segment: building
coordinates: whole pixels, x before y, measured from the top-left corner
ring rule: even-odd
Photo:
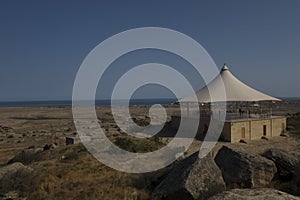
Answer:
[[[180,117],[188,118],[189,123],[199,123],[198,131],[198,135],[205,135],[208,127],[211,120],[218,120],[218,116],[213,116],[211,113],[211,106],[226,104],[226,113],[223,130],[220,137],[221,140],[234,143],[243,140],[253,140],[278,136],[284,132],[286,128],[286,116],[274,116],[272,113],[273,104],[281,100],[270,96],[256,90],[248,86],[239,80],[231,73],[226,65],[224,65],[219,75],[206,86],[197,92],[195,96],[188,97],[180,100],[179,102],[187,105],[186,113],[172,116],[172,126],[177,127],[180,122]],[[218,96],[212,100],[210,91],[218,92],[221,88],[225,90],[226,98],[225,100]],[[192,105],[200,107],[200,113],[194,113]],[[199,118],[195,119],[195,115],[200,115],[200,123]],[[196,98],[198,102],[194,102]]]

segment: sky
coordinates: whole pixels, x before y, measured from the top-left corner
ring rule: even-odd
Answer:
[[[270,95],[278,97],[300,97],[300,11],[300,1],[294,0],[264,0],[242,1],[238,0],[184,1],[73,1],[26,1],[2,0],[0,4],[0,67],[1,71],[0,80],[0,101],[66,100],[71,100],[73,86],[77,71],[85,58],[98,44],[113,35],[133,28],[146,27],[162,27],[171,29],[184,33],[201,44],[211,56],[220,69],[225,62],[234,75],[247,84]],[[99,85],[97,92],[97,99],[105,99],[109,98],[112,88],[121,75],[135,65],[150,62],[166,63],[179,70],[188,77],[193,87],[199,90],[204,84],[200,76],[195,75],[188,63],[181,59],[169,53],[156,50],[146,50],[139,52],[134,52],[122,57],[114,62],[107,72],[106,78]],[[136,97],[146,98],[169,97],[173,94],[167,89],[153,85],[141,88],[135,93]]]

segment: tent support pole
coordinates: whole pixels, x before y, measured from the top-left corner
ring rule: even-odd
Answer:
[[[260,108],[260,118],[262,118],[262,102],[261,101],[259,102]]]
[[[187,102],[187,116],[189,116],[189,102]]]
[[[272,119],[272,102],[271,100],[269,106],[270,104],[270,116]]]
[[[247,100],[247,110],[246,113],[247,111],[246,115],[247,113],[247,119],[249,119],[249,102]]]
[[[238,102],[236,100],[236,114],[238,117]]]

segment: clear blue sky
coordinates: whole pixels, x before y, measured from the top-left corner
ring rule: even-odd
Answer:
[[[246,83],[255,88],[277,97],[300,97],[300,1],[295,0],[283,1],[270,0],[262,1],[233,1],[229,0],[211,1],[24,1],[2,0],[0,4],[0,67],[1,71],[0,82],[0,101],[47,100],[66,100],[71,99],[72,89],[76,73],[82,61],[93,48],[102,41],[111,36],[125,30],[138,27],[153,26],[169,28],[185,33],[203,45],[215,61],[220,69],[225,62],[234,74]],[[111,74],[120,74],[124,69],[118,67],[142,62],[157,61],[162,57],[162,62],[176,65],[184,71],[185,63],[177,59],[173,59],[171,55],[160,56],[158,51],[145,52],[119,60],[111,70]],[[107,86],[97,98],[107,98],[114,78],[106,82]],[[194,87],[202,87],[203,83],[192,77]],[[165,91],[156,92],[153,88],[151,94],[161,96],[160,93],[166,94]]]

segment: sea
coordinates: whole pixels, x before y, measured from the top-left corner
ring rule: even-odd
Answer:
[[[24,106],[71,106],[73,101],[69,100],[52,100],[50,101],[6,101],[0,102],[0,106],[4,107],[5,106],[13,107]],[[130,101],[130,105],[144,105],[163,104],[169,104],[173,103],[177,101],[177,99],[169,98],[162,98],[160,99],[131,99]],[[111,105],[111,100],[95,100],[95,105],[99,106],[102,105]],[[126,100],[118,100],[114,102],[120,104],[125,104]]]
[[[5,106],[17,107],[18,106],[71,106],[73,101],[69,100],[54,100],[48,101],[42,100],[44,101],[0,101],[0,106],[4,107]],[[172,98],[152,98],[150,99],[131,99],[130,101],[130,105],[144,105],[163,104],[171,104],[177,101],[178,101],[178,99]],[[104,100],[95,100],[95,105],[99,106],[104,105],[111,105],[111,100],[106,99]],[[278,97],[283,100],[288,101],[291,103],[300,101],[300,97]],[[118,100],[113,102],[120,104],[125,104],[126,100]]]

